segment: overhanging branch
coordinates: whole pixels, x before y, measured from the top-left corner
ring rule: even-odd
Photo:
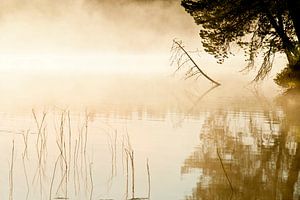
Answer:
[[[220,83],[214,80],[201,70],[200,68],[195,62],[189,54],[183,47],[181,42],[174,40],[173,41],[173,45],[172,50],[174,50],[173,55],[176,55],[173,57],[172,64],[177,58],[177,67],[176,71],[177,71],[186,64],[186,63],[191,62],[191,66],[189,66],[189,70],[186,73],[186,79],[200,74],[202,75],[213,83],[217,85],[221,85]],[[183,57],[184,56],[187,58],[182,62],[181,62]],[[195,69],[198,71],[193,71],[193,69]],[[181,54],[179,53],[181,50]]]

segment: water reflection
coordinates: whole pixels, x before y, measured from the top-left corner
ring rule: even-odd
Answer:
[[[199,143],[191,154],[185,160],[181,168],[181,174],[197,174],[198,178],[197,182],[191,193],[184,198],[189,200],[194,199],[299,199],[300,193],[299,170],[300,170],[299,117],[298,113],[300,106],[298,102],[299,96],[296,95],[281,97],[276,107],[267,107],[263,106],[257,111],[248,111],[244,109],[237,110],[229,109],[218,109],[210,113],[206,118],[199,135]],[[259,98],[256,102],[258,105],[264,102]],[[233,190],[229,185],[232,184]]]
[[[35,86],[33,97],[43,96],[48,91],[53,91],[52,97],[63,101],[44,101],[44,99],[31,98],[35,101],[12,101],[14,108],[1,109],[11,97],[3,97],[4,104],[0,104],[0,159],[8,162],[0,167],[1,186],[0,199],[32,199],[67,198],[72,199],[125,199],[140,198],[165,199],[295,199],[300,196],[298,176],[299,168],[299,117],[296,112],[300,110],[298,92],[290,92],[275,101],[269,95],[265,97],[259,92],[237,86],[229,87],[225,84],[220,87],[211,87],[200,82],[183,82],[165,79],[138,80],[129,78],[118,81],[95,80],[99,77],[87,76],[84,89],[71,90],[65,84],[66,90],[53,90],[53,85],[47,84],[47,78],[44,84],[27,84]],[[37,105],[32,111],[31,105]],[[65,82],[57,78],[61,84]],[[95,84],[100,87],[91,87]]]

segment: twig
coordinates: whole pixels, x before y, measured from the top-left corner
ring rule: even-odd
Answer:
[[[217,154],[221,164],[223,171],[230,186],[232,193],[234,191],[233,188],[231,181],[229,178],[229,177],[226,171],[224,166],[220,155],[219,152],[218,147],[217,149]]]
[[[129,170],[128,162],[128,157],[129,157],[127,152],[126,149],[124,149],[126,158],[126,188],[125,195],[125,199],[128,199],[128,191],[129,179],[128,181],[129,177],[129,173],[128,170],[129,172],[128,168]]]
[[[71,159],[71,155],[72,151],[71,153],[72,146],[71,137],[72,137],[71,122],[70,116],[70,112],[69,110],[67,114],[68,118],[68,122],[69,134],[68,140],[69,138],[69,153],[68,151],[69,155],[69,158],[68,163],[69,161],[68,166],[69,164],[68,178],[70,178],[70,173]]]
[[[52,190],[54,182],[56,170],[58,162],[60,158],[60,156],[58,156],[54,166],[53,172],[51,180],[50,188],[49,195],[49,200],[53,199],[52,198]]]
[[[149,162],[147,157],[147,163],[146,164],[147,168],[147,172],[148,186],[148,193],[147,198],[150,199],[150,193],[151,189],[150,191],[151,187],[150,182],[151,184],[150,179],[150,175]]]
[[[13,176],[14,160],[14,142],[13,140],[11,155],[10,171],[9,172],[9,200],[13,200]]]
[[[26,180],[27,191],[26,196],[26,200],[28,199],[29,193],[29,181],[26,168],[25,161],[25,155],[24,154],[26,153],[23,153],[22,157],[23,167],[24,173]]]
[[[173,43],[176,44],[179,48],[180,49],[182,50],[183,54],[187,56],[188,60],[190,60],[192,62],[193,66],[191,69],[195,67],[199,72],[200,73],[209,80],[213,83],[217,85],[221,85],[220,83],[216,81],[211,78],[200,69],[200,68],[191,57],[189,54],[179,42],[175,40],[173,40]],[[192,73],[190,74],[189,74],[188,78],[189,78],[199,73]],[[177,69],[178,72],[178,69],[183,65],[179,65],[179,67]],[[172,47],[172,49],[175,49],[175,47]],[[180,59],[181,61],[181,56]],[[184,62],[186,62],[185,60]]]
[[[90,196],[90,200],[92,200],[93,190],[94,183],[93,183],[92,168],[92,163],[93,165],[92,161],[89,165],[90,178],[91,186]]]
[[[86,154],[87,142],[88,127],[89,117],[89,115],[86,110],[85,117],[85,124],[84,125],[85,129],[85,133],[84,137],[85,135],[84,148],[84,154]]]
[[[135,178],[134,169],[135,171],[134,166],[134,152],[135,151],[126,149],[126,152],[129,157],[131,165],[131,174],[132,178],[131,176],[132,195],[132,199],[136,198],[135,197]]]
[[[132,198],[134,198],[135,188],[135,180],[134,169],[135,171],[134,166],[134,153],[132,149],[131,154],[129,154],[131,162],[131,167],[132,171],[131,175],[132,173]]]

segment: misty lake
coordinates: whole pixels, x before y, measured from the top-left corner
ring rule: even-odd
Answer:
[[[31,200],[53,199],[102,200],[142,199],[165,200],[236,199],[300,199],[300,181],[299,177],[300,163],[300,95],[296,92],[286,93],[273,83],[274,73],[283,66],[283,56],[276,60],[274,70],[265,81],[259,84],[250,83],[256,72],[240,73],[244,65],[243,52],[239,52],[222,65],[218,65],[213,57],[203,51],[198,33],[199,29],[180,6],[180,1],[122,1],[118,4],[107,1],[66,1],[62,3],[47,0],[21,5],[14,0],[1,4],[0,43],[0,199]],[[183,40],[187,50],[201,49],[191,55],[204,71],[222,84],[218,88],[202,77],[185,79],[185,70],[180,70],[175,74],[176,67],[170,65],[170,50],[174,37]]]
[[[65,75],[52,77],[48,74],[43,76],[39,72],[40,79],[33,75],[21,84],[22,92],[14,92],[13,99],[8,95],[2,98],[0,130],[1,144],[1,199],[9,199],[10,194],[15,199],[143,199],[147,198],[156,199],[298,199],[300,190],[298,181],[299,161],[299,105],[299,96],[295,95],[285,96],[279,92],[271,96],[269,92],[247,85],[238,86],[226,85],[215,87],[202,81],[185,81],[170,77],[150,77],[146,78],[115,76],[88,75],[77,77]]]

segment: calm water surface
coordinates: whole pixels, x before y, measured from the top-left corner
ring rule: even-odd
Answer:
[[[75,0],[62,2],[50,0],[27,1],[11,0],[0,4],[0,95],[0,199],[31,200],[55,199],[100,200],[144,199],[163,200],[234,199],[300,199],[299,172],[300,168],[299,125],[299,97],[295,94],[283,95],[272,83],[272,76],[285,66],[283,56],[278,55],[269,81],[259,90],[248,83],[255,75],[254,70],[243,76],[237,72],[245,66],[243,52],[233,49],[235,55],[219,66],[213,57],[204,52],[199,35],[199,28],[181,6],[180,0],[160,1],[103,1]],[[175,66],[170,67],[170,50],[174,37],[184,41],[186,51],[200,50],[190,54],[204,71],[223,85],[215,88],[204,79],[182,81],[186,71],[179,71],[176,77],[172,77]]]
[[[110,82],[105,91],[104,86],[95,99],[90,98],[97,90],[81,92],[79,97],[70,93],[74,90],[57,89],[58,96],[67,91],[68,95],[63,96],[66,102],[72,102],[67,98],[73,98],[76,103],[68,105],[56,98],[57,102],[51,101],[45,103],[42,91],[37,90],[29,95],[14,95],[19,100],[9,105],[9,97],[3,98],[0,126],[0,158],[2,162],[0,169],[0,199],[130,199],[134,198],[173,199],[298,199],[300,194],[299,172],[300,168],[299,131],[299,98],[295,94],[283,95],[279,93],[273,96],[267,91],[256,90],[248,86],[237,87],[233,90],[231,86],[226,85],[215,88],[208,84],[188,83],[167,78],[153,81],[138,79],[122,86]],[[36,96],[32,99],[30,105],[28,96]],[[132,90],[133,85],[139,85]]]

